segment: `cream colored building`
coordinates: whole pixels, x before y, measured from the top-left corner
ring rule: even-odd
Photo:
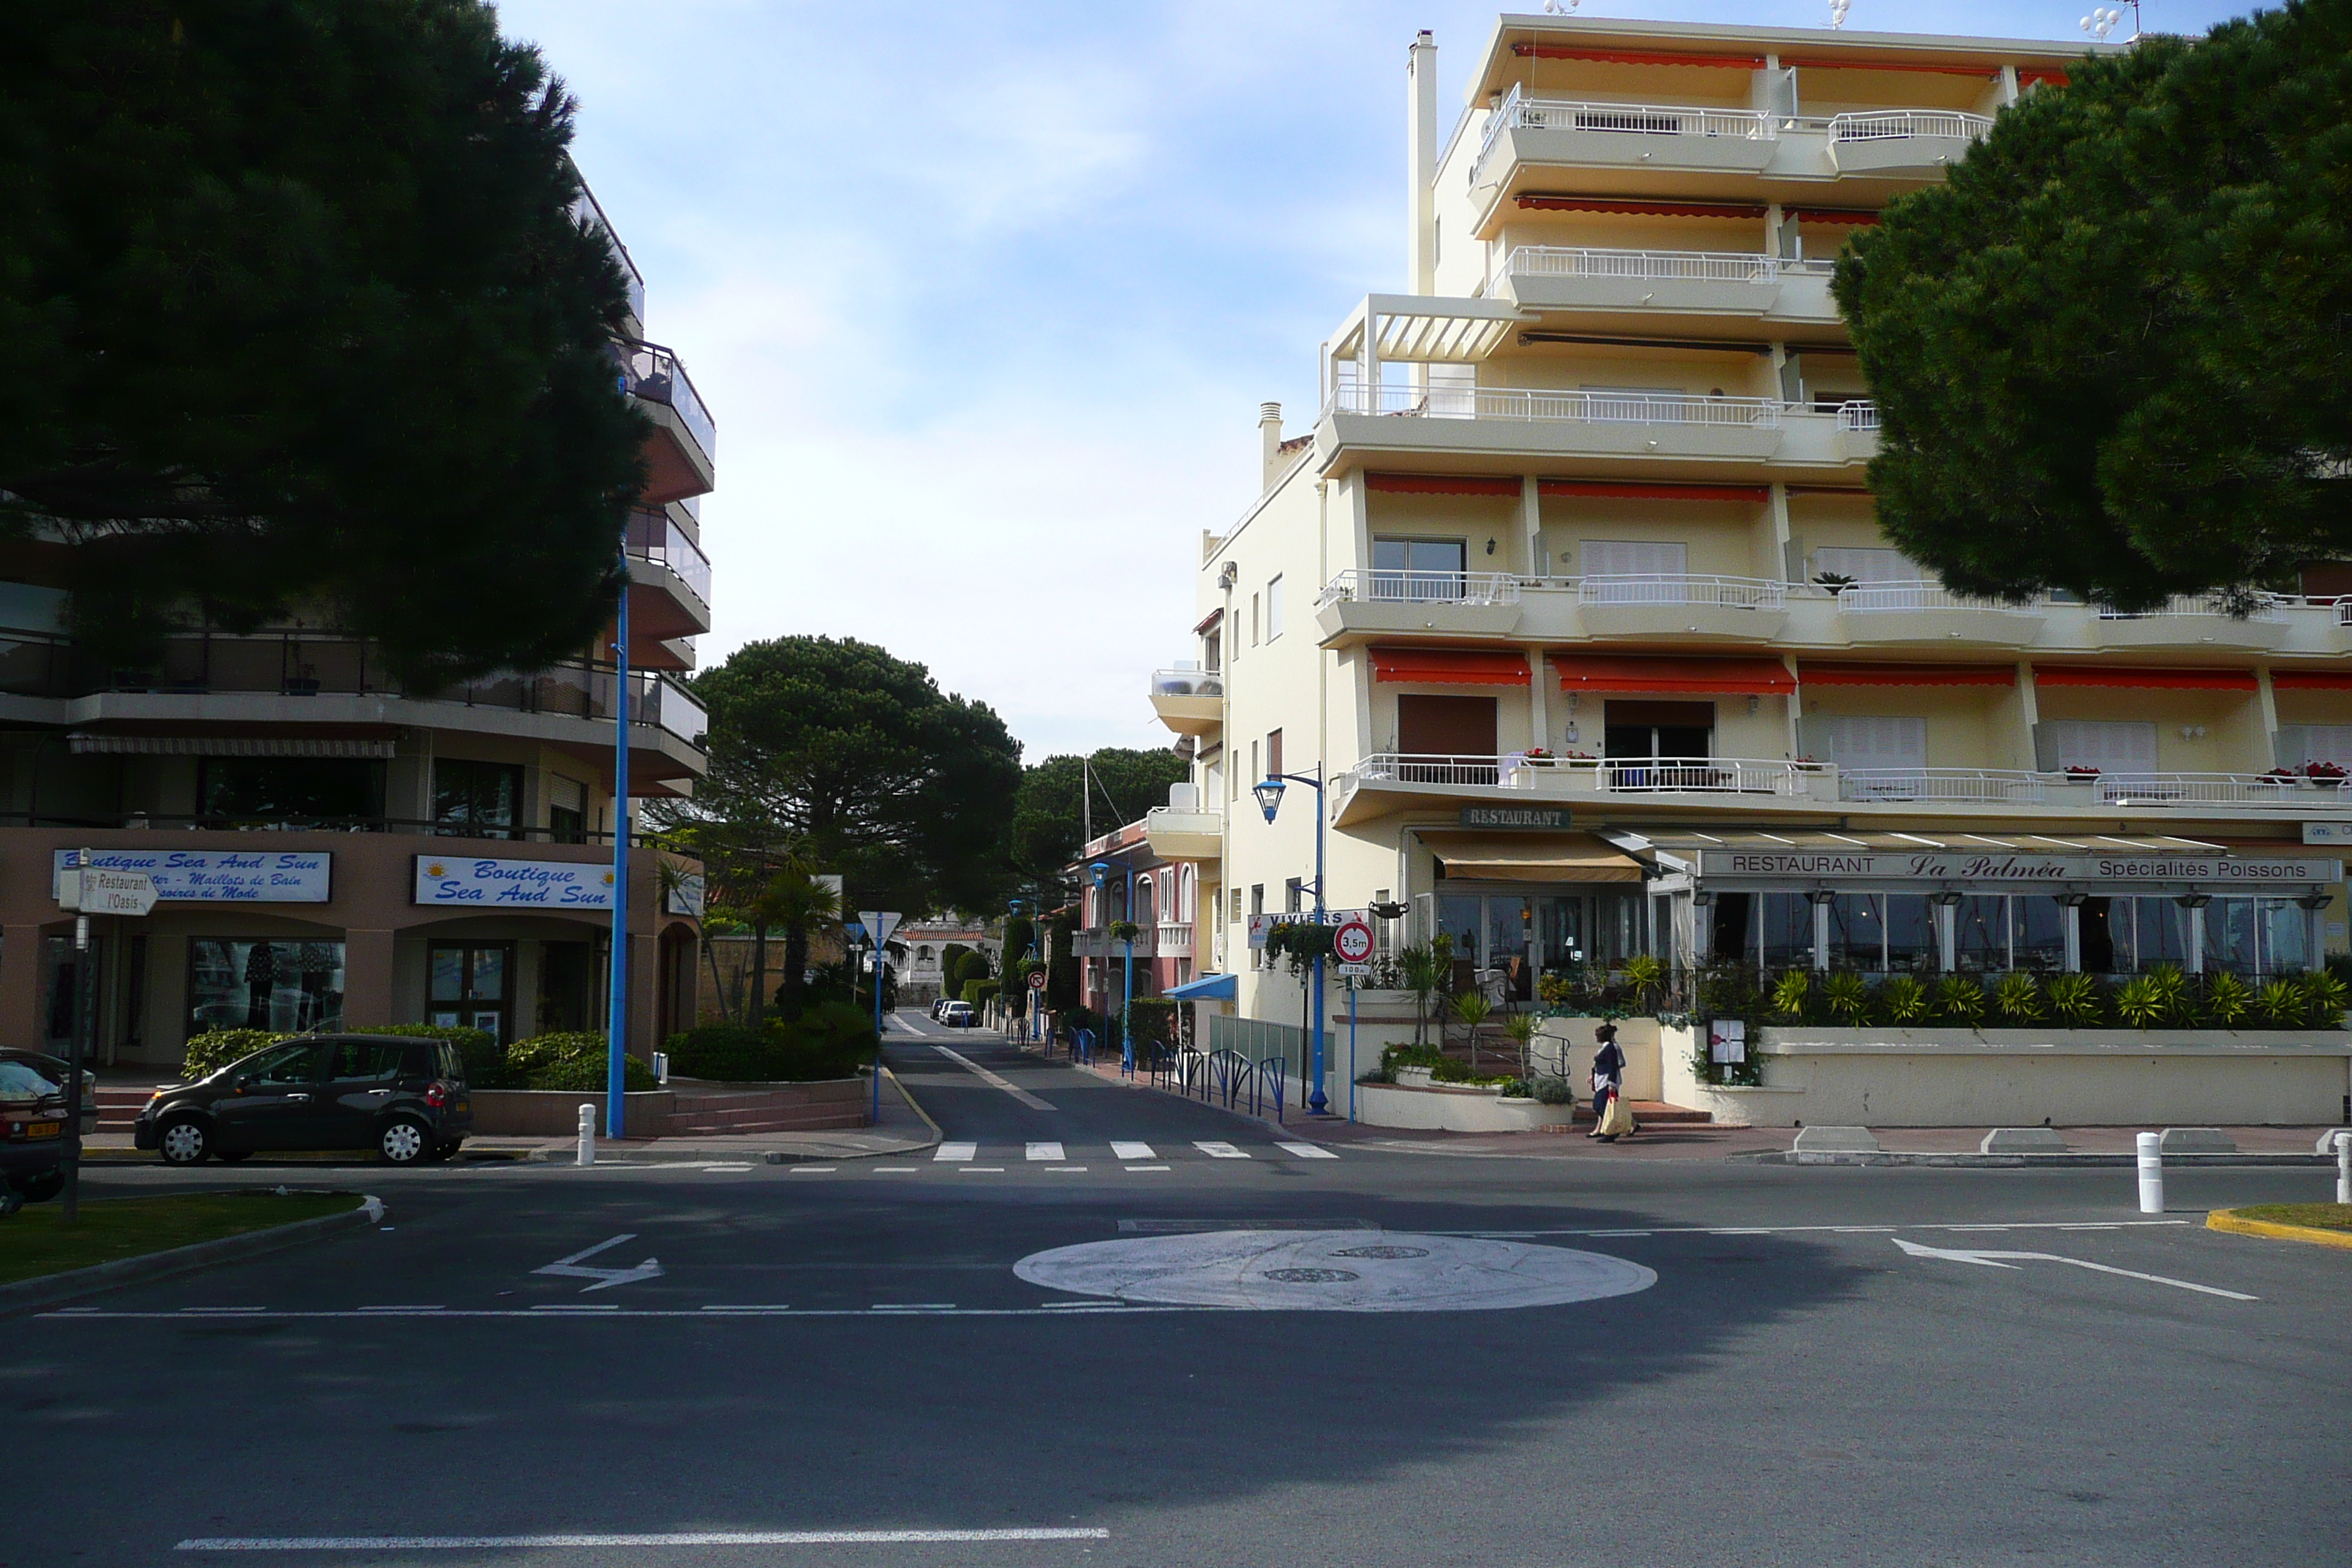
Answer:
[[[1985,39],[1506,16],[1487,40],[1450,131],[1442,120],[1430,34],[1409,49],[1409,291],[1366,295],[1319,347],[1322,405],[1299,437],[1266,405],[1261,494],[1200,545],[1198,624],[1151,687],[1163,722],[1196,741],[1199,797],[1146,819],[1155,854],[1200,865],[1199,972],[1236,973],[1242,1016],[1297,1022],[1298,983],[1248,963],[1248,916],[1314,901],[1315,792],[1295,784],[1271,825],[1249,793],[1270,772],[1327,779],[1326,903],[1407,907],[1381,933],[1391,947],[1444,928],[1504,994],[1524,998],[1545,969],[1743,952],[1769,966],[2131,972],[2159,960],[2257,973],[2305,967],[2345,942],[2338,837],[2352,837],[2352,794],[2302,765],[2352,761],[2352,599],[2272,595],[2242,617],[2203,597],[2127,616],[2056,596],[2007,605],[1952,594],[1882,537],[1864,478],[1877,422],[1827,284],[1837,248],[1891,198],[1940,180],[2007,104],[2064,74],[2084,47]]]

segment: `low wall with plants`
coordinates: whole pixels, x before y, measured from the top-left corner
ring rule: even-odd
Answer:
[[[501,1047],[488,1031],[444,1025],[352,1026],[342,1032],[442,1039],[456,1045],[464,1062],[468,1087],[475,1089],[601,1090],[608,1085],[607,1042],[604,1035],[575,1032],[542,1035]],[[263,1049],[300,1037],[264,1030],[217,1030],[194,1037],[187,1042],[181,1071],[184,1079],[201,1079]],[[625,1090],[652,1090],[657,1086],[649,1066],[634,1057],[625,1059]]]

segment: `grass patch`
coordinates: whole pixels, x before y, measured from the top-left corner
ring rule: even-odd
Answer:
[[[266,1190],[82,1201],[77,1225],[61,1226],[59,1205],[54,1201],[26,1207],[0,1224],[0,1283],[13,1282],[352,1210],[362,1201],[357,1194],[305,1192],[279,1195]]]
[[[2279,1204],[2240,1207],[2232,1211],[2241,1217],[2252,1220],[2332,1230],[2352,1231],[2352,1205],[2330,1203]]]

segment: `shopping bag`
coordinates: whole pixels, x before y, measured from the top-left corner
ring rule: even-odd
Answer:
[[[1623,1093],[1620,1091],[1611,1097],[1599,1126],[1601,1135],[1610,1137],[1629,1134],[1634,1131],[1634,1125],[1629,1104]]]

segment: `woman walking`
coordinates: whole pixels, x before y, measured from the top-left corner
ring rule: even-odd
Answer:
[[[1616,1042],[1617,1029],[1613,1022],[1603,1021],[1595,1032],[1598,1047],[1592,1065],[1591,1077],[1595,1126],[1589,1137],[1612,1142],[1622,1131],[1631,1130],[1630,1119],[1620,1111],[1624,1055]],[[1613,1126],[1612,1121],[1622,1121],[1622,1126]]]

